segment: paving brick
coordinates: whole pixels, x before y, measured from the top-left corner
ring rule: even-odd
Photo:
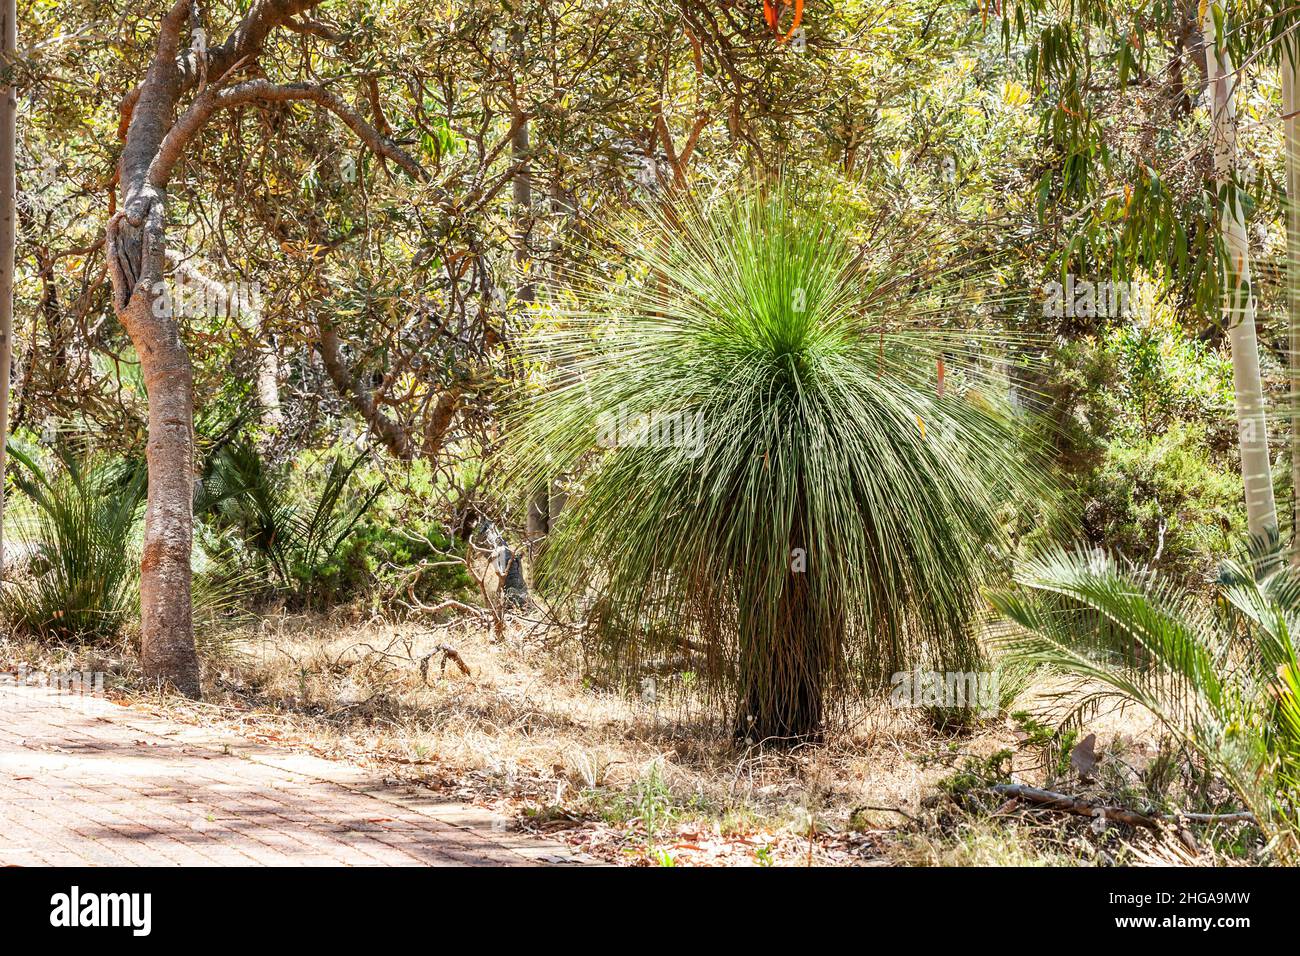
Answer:
[[[436,814],[408,809],[386,800],[382,781],[366,779],[353,768],[340,768],[337,780],[358,780],[356,787],[312,776],[313,758],[288,761],[271,754],[266,764],[222,751],[221,744],[203,747],[194,728],[144,716],[111,703],[40,688],[0,683],[0,865],[182,865],[529,865],[528,856],[485,833],[470,832],[437,819]]]

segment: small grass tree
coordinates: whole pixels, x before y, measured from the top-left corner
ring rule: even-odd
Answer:
[[[559,472],[572,475],[569,502],[538,559],[537,576],[545,592],[583,603],[590,646],[623,677],[637,676],[650,663],[676,662],[733,709],[737,738],[748,741],[806,741],[820,736],[831,687],[842,693],[878,691],[893,673],[919,666],[970,669],[981,656],[971,630],[991,552],[1000,536],[999,506],[1031,480],[1032,466],[1016,446],[1016,422],[998,405],[987,368],[971,357],[980,334],[956,331],[951,283],[931,271],[909,271],[907,247],[855,242],[841,217],[826,204],[797,201],[781,189],[726,197],[707,209],[684,200],[649,211],[647,229],[622,237],[628,260],[619,276],[588,276],[535,342],[542,365],[558,369],[555,379],[525,401],[511,423],[511,469],[528,491]]]

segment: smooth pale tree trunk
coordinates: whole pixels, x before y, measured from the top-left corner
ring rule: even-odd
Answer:
[[[5,73],[6,82],[0,93],[0,583],[4,578],[5,556],[3,528],[4,514],[4,478],[7,461],[7,440],[9,428],[9,405],[12,356],[12,337],[16,228],[16,90],[10,73],[16,58],[16,0],[3,0],[0,10],[0,67]]]
[[[273,435],[283,427],[284,418],[279,391],[279,383],[280,371],[278,357],[273,343],[268,343],[268,347],[257,354],[257,390],[261,413],[261,424]]]
[[[550,244],[551,262],[549,284],[553,301],[560,285],[560,279],[556,272],[555,264],[559,262],[563,250],[564,240],[573,217],[573,208],[565,199],[561,184],[561,173],[557,170],[553,180],[550,195],[550,210],[556,221],[555,230]],[[567,498],[562,479],[557,477],[551,480],[547,493],[547,531],[553,530],[567,502]],[[567,362],[562,358],[563,365],[559,381],[564,383],[572,379],[572,374],[567,366]]]
[[[1292,467],[1292,533],[1293,561],[1300,563],[1300,116],[1296,115],[1300,108],[1300,46],[1291,38],[1285,46],[1281,57],[1280,68],[1283,104],[1286,169],[1286,221],[1288,337],[1288,364],[1290,391],[1291,451]]]
[[[1207,75],[1211,97],[1214,179],[1223,195],[1221,226],[1225,255],[1225,317],[1231,351],[1243,479],[1249,532],[1256,537],[1275,532],[1278,526],[1268,445],[1266,413],[1260,372],[1248,240],[1240,196],[1236,184],[1237,162],[1235,72],[1228,52],[1218,49],[1212,5],[1205,5],[1201,20],[1206,47]]]

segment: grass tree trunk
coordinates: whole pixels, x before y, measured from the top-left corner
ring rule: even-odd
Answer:
[[[825,688],[831,657],[826,644],[827,636],[813,618],[806,575],[791,573],[783,590],[775,620],[764,614],[742,614],[740,641],[740,696],[735,733],[737,740],[748,745],[789,746],[822,740]]]
[[[1286,234],[1287,265],[1286,270],[1288,322],[1288,365],[1290,392],[1291,453],[1292,471],[1292,536],[1293,560],[1300,562],[1300,115],[1300,49],[1293,39],[1284,45],[1280,63],[1283,104],[1286,175]]]
[[[834,624],[821,619],[812,600],[810,574],[816,573],[816,566],[808,563],[804,547],[807,541],[802,521],[796,520],[790,539],[789,556],[801,555],[798,560],[791,560],[780,580],[781,594],[773,603],[756,594],[748,607],[742,607],[739,625],[739,696],[735,736],[738,741],[749,745],[787,746],[820,741],[823,733],[825,691],[836,648]]]
[[[4,578],[5,558],[3,526],[4,518],[4,478],[7,459],[6,446],[9,427],[9,405],[12,356],[12,331],[16,230],[16,90],[12,73],[16,54],[16,0],[3,0],[0,9],[0,69],[4,71],[3,87],[0,91],[0,582]]]
[[[1272,481],[1265,405],[1260,371],[1248,239],[1238,182],[1237,123],[1235,99],[1236,77],[1229,53],[1218,46],[1212,4],[1206,4],[1202,18],[1202,29],[1206,46],[1207,75],[1211,96],[1214,178],[1222,201],[1221,225],[1225,263],[1225,315],[1232,358],[1240,450],[1249,530],[1252,535],[1265,535],[1278,527]]]

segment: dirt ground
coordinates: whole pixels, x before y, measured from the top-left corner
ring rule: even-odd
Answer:
[[[837,715],[824,744],[785,752],[739,749],[707,706],[667,680],[638,698],[591,686],[575,647],[542,628],[515,624],[499,637],[473,619],[433,626],[278,614],[206,640],[207,694],[202,704],[146,692],[137,680],[130,648],[51,650],[12,642],[0,643],[0,667],[106,670],[108,695],[142,709],[271,745],[357,765],[508,817],[522,830],[546,834],[602,861],[628,865],[992,865],[1225,864],[1254,862],[1259,848],[1252,832],[1238,826],[1152,832],[1000,798],[989,787],[1009,779],[1138,810],[1184,806],[1197,782],[1161,749],[1160,730],[1138,711],[1085,714],[1075,729],[1055,734],[1062,686],[1039,682],[999,714],[960,734],[937,729],[921,710],[896,708],[885,699]]]

